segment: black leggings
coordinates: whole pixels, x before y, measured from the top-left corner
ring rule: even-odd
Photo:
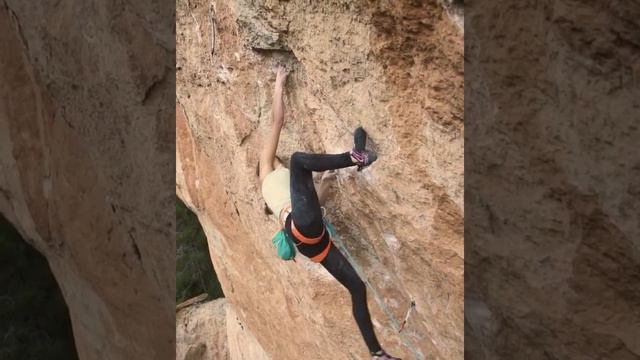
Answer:
[[[313,182],[312,172],[339,169],[355,165],[351,159],[349,152],[334,155],[324,154],[312,154],[297,152],[292,155],[290,165],[290,184],[292,211],[286,223],[286,231],[292,236],[290,225],[292,219],[296,227],[305,237],[314,238],[321,235],[324,227],[322,213]],[[365,285],[351,265],[337,248],[332,244],[328,254],[321,262],[325,269],[349,291],[352,299],[352,312],[357,324],[370,352],[378,352],[381,347],[376,337],[371,320],[367,304],[366,289]],[[297,247],[303,255],[311,257],[316,255],[325,248],[329,239],[328,231],[325,231],[323,238],[318,244],[311,245],[301,244]]]

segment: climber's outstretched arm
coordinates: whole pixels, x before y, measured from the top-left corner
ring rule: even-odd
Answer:
[[[272,124],[269,135],[265,138],[259,161],[259,175],[261,183],[267,175],[274,170],[273,165],[279,140],[280,134],[284,121],[284,106],[283,95],[284,85],[286,81],[287,73],[284,67],[280,66],[277,71],[273,100],[272,119]]]

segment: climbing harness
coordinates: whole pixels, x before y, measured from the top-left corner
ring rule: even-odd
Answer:
[[[324,227],[320,236],[312,238],[304,236],[296,227],[292,219],[291,222],[291,231],[294,237],[292,240],[285,230],[285,223],[287,218],[291,212],[291,204],[281,210],[279,217],[280,230],[272,237],[272,243],[276,249],[279,257],[284,260],[293,260],[295,263],[296,250],[296,246],[301,244],[312,245],[319,243],[324,237],[326,230],[326,226]],[[332,242],[332,237],[330,232],[329,240],[326,246],[321,252],[314,256],[310,257],[311,261],[318,263],[325,259],[330,250]],[[297,243],[293,240],[296,240],[300,243]]]
[[[283,229],[285,226],[286,219],[289,214],[290,214],[292,210],[291,205],[287,205],[286,207],[282,208],[282,209],[279,215],[279,224],[281,229]]]
[[[296,227],[293,221],[291,223],[291,228],[292,232],[296,238],[297,239],[301,242],[305,244],[312,245],[318,243],[323,237],[325,233],[325,229],[324,226],[322,232],[318,237],[312,238],[310,238],[303,235]]]

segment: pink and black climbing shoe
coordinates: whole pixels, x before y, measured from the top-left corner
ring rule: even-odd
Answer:
[[[359,151],[361,152],[365,150],[366,143],[367,137],[366,131],[361,127],[359,127],[355,130],[354,135],[354,150]]]
[[[354,147],[350,154],[355,160],[357,167],[358,165],[357,171],[360,171],[370,165],[377,160],[377,155],[373,151],[365,150],[367,135],[365,131],[362,127],[358,127],[354,133]]]
[[[355,160],[355,164],[358,166],[357,171],[360,171],[365,168],[371,165],[375,161],[377,160],[377,156],[374,152],[367,150],[362,151],[358,151],[354,149],[349,153]]]
[[[372,360],[401,360],[401,358],[394,357],[388,354],[383,350],[381,350],[377,352],[372,354]]]

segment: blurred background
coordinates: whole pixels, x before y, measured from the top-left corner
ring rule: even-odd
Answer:
[[[76,352],[68,310],[56,281],[45,258],[25,241],[10,223],[0,215],[0,285],[0,355],[0,359],[34,359],[73,360],[78,358]]]

